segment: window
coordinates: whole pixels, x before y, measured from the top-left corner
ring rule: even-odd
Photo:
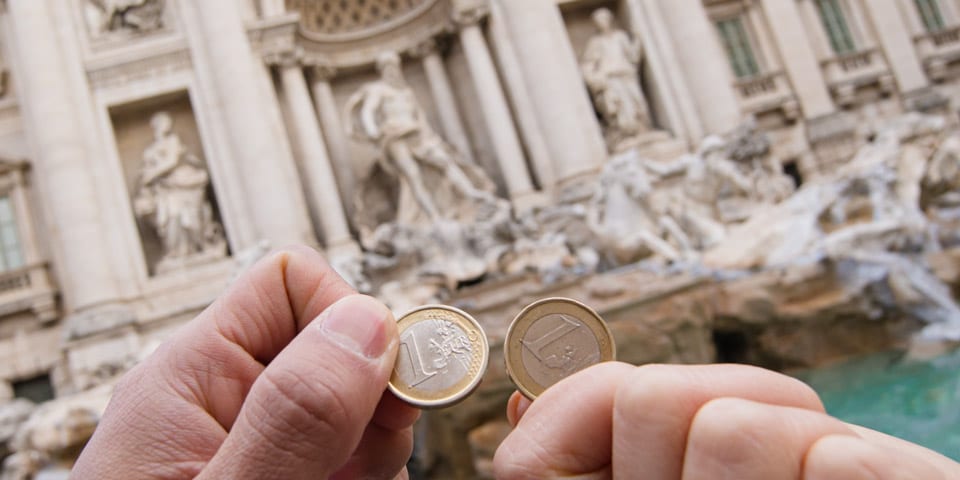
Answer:
[[[6,271],[16,269],[22,267],[24,263],[13,206],[9,196],[0,196],[0,271]]]
[[[915,3],[925,27],[928,32],[935,32],[941,30],[945,27],[944,20],[939,7],[937,0],[915,0]]]
[[[754,76],[760,73],[759,67],[752,47],[741,17],[739,16],[715,22],[735,74],[737,78],[744,78]]]
[[[815,0],[832,48],[836,54],[842,55],[856,52],[856,48],[843,10],[838,0]]]

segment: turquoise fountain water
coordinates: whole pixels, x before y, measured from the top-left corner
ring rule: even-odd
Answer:
[[[923,445],[960,462],[960,348],[950,353],[933,359],[921,361],[904,359],[902,353],[890,352],[868,356],[826,368],[796,373],[797,377],[811,385],[821,396],[829,413],[848,422],[855,423]]]

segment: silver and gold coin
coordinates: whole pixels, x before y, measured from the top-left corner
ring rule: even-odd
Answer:
[[[416,309],[402,316],[398,321],[400,340],[398,355],[388,388],[401,400],[421,408],[439,408],[454,404],[468,395],[479,385],[488,363],[489,349],[487,338],[480,324],[468,314],[458,309],[442,305],[428,305]]]
[[[597,363],[615,360],[615,343],[607,325],[593,309],[575,300],[564,298],[546,298],[530,304],[521,311],[509,326],[505,340],[504,353],[508,375],[522,393],[530,399],[534,399],[550,386],[580,370]]]

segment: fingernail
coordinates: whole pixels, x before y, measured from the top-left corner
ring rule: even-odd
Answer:
[[[386,321],[392,321],[392,314],[382,303],[368,296],[360,295],[351,295],[340,300],[329,307],[319,322],[320,329],[335,341],[350,350],[360,353],[369,358],[374,359],[382,356],[389,344],[385,330]]]

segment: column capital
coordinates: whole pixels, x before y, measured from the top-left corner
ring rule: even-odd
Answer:
[[[482,20],[488,16],[490,9],[488,4],[483,1],[472,1],[466,0],[455,3],[454,9],[451,18],[455,25],[460,28],[464,28],[478,25]]]
[[[263,54],[263,60],[267,65],[280,67],[281,68],[298,67],[303,64],[304,56],[303,50],[298,47],[296,48],[278,51],[267,52]]]
[[[439,44],[436,38],[430,37],[409,48],[407,52],[412,58],[420,60],[428,56],[439,52]]]
[[[339,72],[336,66],[326,61],[316,60],[307,60],[303,62],[310,70],[313,75],[314,79],[327,82],[333,79]]]

